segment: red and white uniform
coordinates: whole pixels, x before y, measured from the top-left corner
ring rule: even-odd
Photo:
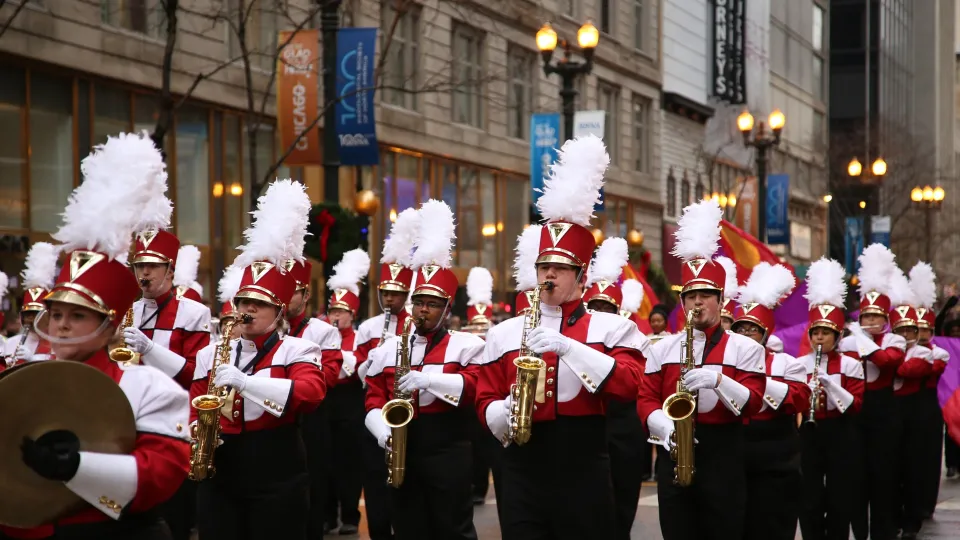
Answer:
[[[905,356],[906,342],[903,337],[893,333],[886,333],[872,336],[874,344],[880,348],[870,355],[865,354],[870,350],[869,343],[858,343],[857,336],[851,335],[844,338],[839,342],[838,350],[844,354],[858,360],[864,360],[866,384],[866,390],[876,390],[891,387],[898,368],[903,363]]]
[[[270,351],[263,355],[255,365],[247,367],[265,345],[271,335],[264,335],[252,340],[240,338],[231,341],[231,363],[252,377],[271,380],[271,385],[257,385],[235,395],[231,421],[221,418],[222,434],[229,435],[269,429],[295,423],[298,414],[313,411],[325,397],[327,389],[319,365],[321,351],[317,345],[306,340],[287,336],[276,339]],[[209,373],[215,351],[215,344],[211,344],[197,355],[196,369],[190,391],[190,399],[207,393]],[[191,408],[190,422],[196,421],[196,410]]]
[[[836,351],[832,351],[821,355],[820,373],[825,373],[841,388],[842,392],[837,391],[825,385],[820,385],[822,393],[820,406],[815,412],[815,420],[835,418],[847,413],[858,413],[862,405],[865,387],[864,380],[864,371],[861,363],[852,357]],[[797,359],[804,365],[809,383],[813,382],[815,362],[815,353],[811,353]]]
[[[371,350],[378,347],[382,336],[386,314],[382,313],[372,318],[368,319],[359,325],[354,338],[354,355],[356,359],[357,370],[359,371],[362,364],[367,361]],[[402,310],[397,314],[391,315],[387,330],[387,336],[393,336],[397,334],[402,327],[408,315],[406,310]]]
[[[178,298],[175,289],[171,290],[155,299],[143,298],[134,303],[133,326],[139,329],[158,346],[166,350],[161,350],[156,346],[147,354],[141,356],[141,363],[156,368],[179,383],[183,388],[188,389],[195,370],[197,353],[210,343],[210,310],[205,305],[186,298]]]
[[[926,388],[936,389],[941,375],[942,375],[945,370],[946,366],[950,359],[950,354],[945,349],[941,348],[934,344],[931,344],[931,348],[933,361],[932,372],[927,378],[925,384]]]
[[[926,378],[932,374],[935,362],[932,349],[919,345],[914,345],[907,350],[904,361],[898,368],[893,383],[894,395],[902,397],[915,394],[923,388]]]
[[[339,373],[337,384],[343,384],[349,381],[357,381],[358,377],[356,373],[357,362],[354,352],[354,348],[356,333],[352,326],[347,328],[339,330],[341,340],[340,345],[342,357],[342,366]]]
[[[31,356],[30,361],[39,361],[52,359],[53,355],[49,343],[42,339],[34,332],[30,332],[23,344],[22,348]],[[7,368],[8,361],[11,367],[17,365],[23,364],[25,362],[16,359],[16,352],[22,339],[22,335],[16,335],[6,340],[0,356],[3,360],[0,364],[0,372]]]
[[[325,386],[329,389],[336,385],[343,363],[343,355],[341,349],[341,336],[339,330],[328,323],[315,318],[307,318],[305,314],[290,320],[290,336],[303,339],[317,345],[321,352],[319,357],[321,370],[323,374]]]
[[[806,370],[803,363],[788,354],[772,352],[768,350],[765,356],[765,363],[766,383],[763,398],[763,404],[759,412],[752,416],[747,422],[771,420],[781,416],[794,416],[798,413],[808,412],[811,390],[807,384]]]

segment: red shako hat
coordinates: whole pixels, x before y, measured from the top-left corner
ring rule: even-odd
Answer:
[[[733,322],[735,315],[737,305],[735,299],[737,296],[739,287],[736,264],[730,258],[723,256],[717,256],[714,260],[724,268],[725,275],[723,295],[720,316]]]
[[[451,269],[452,261],[451,252],[455,238],[455,227],[453,213],[444,201],[430,200],[423,204],[419,212],[419,227],[414,244],[415,248],[411,261],[415,274],[416,281],[412,296],[425,295],[434,296],[452,302],[459,287],[458,279]]]
[[[762,261],[754,267],[749,278],[744,286],[739,288],[737,299],[739,306],[734,322],[734,326],[742,322],[748,322],[758,326],[763,330],[765,338],[772,335],[775,330],[775,322],[774,311],[779,301],[789,295],[797,283],[792,271],[782,265],[771,265]]]
[[[628,263],[628,249],[626,241],[622,238],[612,237],[605,240],[598,249],[596,255],[591,262],[588,270],[587,289],[583,295],[582,300],[586,305],[593,301],[602,301],[611,304],[619,311],[623,298],[623,294],[617,283],[620,279],[623,267]]]
[[[473,267],[468,274],[466,286],[468,301],[466,318],[468,325],[489,324],[491,320],[493,307],[492,301],[494,281],[492,275],[488,269],[481,267]]]
[[[891,303],[888,293],[890,281],[894,274],[899,271],[896,265],[894,254],[883,244],[875,243],[865,248],[859,257],[860,268],[858,274],[860,299],[860,315],[873,314],[887,316],[891,308]]]
[[[371,261],[366,251],[358,248],[345,253],[342,259],[333,267],[333,276],[327,281],[327,286],[331,293],[328,303],[327,309],[343,309],[355,315],[360,305],[359,292],[359,284],[368,276]]]
[[[806,277],[807,291],[805,295],[809,305],[808,318],[808,333],[818,327],[824,327],[839,333],[843,332],[845,317],[843,308],[847,292],[844,268],[836,261],[832,259],[822,258],[809,266]]]
[[[60,252],[58,247],[46,242],[37,242],[31,246],[26,258],[24,269],[21,275],[24,292],[20,312],[41,311],[45,308],[43,300],[53,286],[57,273],[57,264]]]
[[[516,306],[515,313],[518,317],[530,308],[530,294],[538,285],[538,279],[536,263],[539,253],[539,245],[542,226],[534,224],[526,227],[517,239],[513,269],[513,274],[516,285],[517,294],[515,302]]]
[[[197,278],[201,254],[197,246],[185,245],[180,248],[176,258],[176,262],[173,280],[173,284],[176,288],[176,292],[177,298],[187,298],[202,303],[203,289],[201,285],[197,282]]]
[[[890,300],[892,307],[888,315],[890,325],[893,330],[904,327],[918,327],[918,315],[914,306],[916,303],[916,298],[908,280],[906,276],[897,268],[890,279],[887,288],[887,294]]]
[[[391,229],[390,234],[384,242],[381,259],[380,274],[378,290],[408,293],[414,279],[412,267],[412,255],[415,241],[419,230],[420,216],[418,210],[413,208],[407,208],[398,215]]]
[[[678,228],[675,234],[676,240],[672,254],[682,260],[681,273],[682,288],[680,296],[695,290],[717,291],[722,297],[726,278],[726,272],[720,263],[712,260],[719,247],[722,213],[718,203],[712,199],[695,203],[686,207],[678,221]]]
[[[934,330],[936,315],[932,309],[937,297],[936,275],[931,265],[921,261],[916,264],[909,272],[909,283],[915,297],[915,305],[917,313],[917,322],[919,328]]]

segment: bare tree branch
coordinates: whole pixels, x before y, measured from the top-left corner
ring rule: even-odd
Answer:
[[[160,109],[156,125],[151,136],[153,143],[163,153],[165,137],[173,121],[173,113],[175,106],[171,91],[172,58],[175,50],[178,27],[178,12],[179,0],[161,0],[162,7],[166,22],[166,34],[163,61],[160,103]]]

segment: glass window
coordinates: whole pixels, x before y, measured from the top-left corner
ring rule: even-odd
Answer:
[[[822,101],[824,97],[823,66],[823,61],[821,57],[813,53],[812,58],[813,63],[812,70],[812,89],[814,97]]]
[[[279,15],[277,10],[281,8],[279,2],[270,2],[261,0],[256,10],[256,21],[254,21],[256,32],[248,32],[248,36],[254,36],[257,43],[251,44],[250,51],[259,52],[254,63],[264,70],[274,72],[278,45],[278,25]]]
[[[649,151],[650,146],[649,119],[651,104],[649,99],[641,96],[634,96],[633,101],[633,134],[635,170],[641,172],[649,172]]]
[[[697,178],[697,182],[695,188],[695,202],[703,200],[705,191],[704,185],[702,181],[702,178],[698,172]]]
[[[480,205],[478,189],[478,175],[476,170],[470,167],[460,167],[460,185],[459,194],[460,200],[457,242],[459,250],[458,266],[469,268],[480,264]]]
[[[599,84],[599,108],[605,111],[604,134],[603,139],[606,145],[611,161],[611,165],[616,165],[618,160],[618,132],[619,106],[619,89],[610,85],[604,84]]]
[[[226,260],[231,262],[236,255],[233,250],[244,242],[242,237],[245,209],[243,199],[243,188],[241,168],[241,149],[240,120],[236,115],[224,115],[224,127],[223,176],[221,180],[221,187],[214,186],[214,195],[220,194],[224,197],[225,214],[224,240],[227,251]]]
[[[495,178],[491,170],[482,169],[479,174],[481,197],[481,207],[482,215],[481,236],[483,241],[481,263],[486,268],[495,271],[498,259],[497,250],[499,231],[503,229],[503,223],[497,220],[496,203],[496,193]]]
[[[25,91],[25,75],[22,70],[3,67],[0,71],[0,227],[18,229],[25,228],[25,181],[23,173],[25,150],[25,143],[22,139],[22,119],[26,100]]]
[[[599,7],[600,31],[607,34],[612,34],[612,13],[611,4],[613,0],[599,0]]]
[[[60,213],[73,188],[74,183],[72,93],[72,79],[54,77],[32,71],[30,79],[31,104],[30,111],[30,214],[31,228],[36,231],[52,233],[56,231],[60,223]]]
[[[417,206],[418,188],[418,174],[419,158],[404,154],[396,154],[397,166],[396,192],[397,194],[397,213],[401,212],[406,209]]]
[[[106,142],[108,136],[115,136],[122,132],[129,132],[131,127],[130,122],[130,93],[124,90],[98,84],[94,90],[94,108],[93,145],[95,147]]]
[[[381,44],[381,49],[386,51],[388,57],[384,64],[386,81],[383,96],[387,103],[413,110],[417,109],[416,93],[419,58],[420,22],[420,9],[415,4],[407,2],[405,7],[398,13],[395,9],[396,0],[383,0],[381,11],[381,21],[382,35],[385,40],[389,37],[389,43],[385,42]],[[392,36],[388,36],[391,28],[393,32]]]
[[[394,168],[396,160],[396,154],[390,151],[385,151],[381,156],[381,164],[383,199],[383,223],[393,223],[400,211],[397,207],[395,194],[396,192],[394,178],[395,173]]]
[[[176,192],[175,197],[177,234],[183,244],[208,245],[210,241],[209,218],[209,150],[208,111],[197,107],[185,106],[177,110],[176,123]]]
[[[686,206],[692,203],[691,198],[691,186],[690,181],[687,179],[685,171],[683,180],[681,184],[681,195],[680,200],[682,205]]]
[[[640,50],[645,49],[645,36],[646,24],[644,16],[643,1],[641,0],[634,0],[634,47]]]
[[[820,52],[823,48],[823,20],[824,12],[822,8],[815,4],[813,6],[813,14],[812,37],[811,41],[814,51]]]
[[[521,234],[529,219],[529,213],[525,210],[530,207],[530,183],[525,179],[513,177],[504,178],[505,195],[504,199],[506,206],[503,213],[503,222],[504,226],[502,235],[508,247],[505,252],[511,255],[497,267],[501,270],[501,275],[507,278],[505,290],[514,291],[517,285],[513,279],[512,262],[512,256],[514,252],[514,241]],[[505,279],[500,279],[499,283],[504,283]],[[522,207],[523,211],[516,211]]]
[[[676,187],[676,180],[672,168],[671,169],[666,180],[666,212],[667,216],[672,217],[676,216],[677,212]]]
[[[482,94],[482,85],[483,69],[482,62],[484,39],[480,32],[464,25],[456,25],[453,31],[453,122],[479,127],[483,127]]]
[[[508,134],[512,137],[525,140],[529,138],[529,117],[533,107],[533,81],[534,67],[536,60],[533,54],[522,47],[511,45],[508,51],[507,66],[509,80],[508,101],[507,109],[508,113]]]
[[[459,169],[456,165],[445,163],[440,167],[442,176],[441,194],[441,198],[451,209],[456,217],[458,225],[462,222],[463,218],[459,212],[459,194],[458,190],[459,182]],[[456,254],[460,247],[461,239],[460,241],[458,232],[458,239],[455,243],[454,252],[454,264],[457,264],[458,258]]]
[[[164,0],[100,0],[101,20],[106,24],[127,30],[148,35],[152,37],[159,37],[165,34],[165,15],[163,9]]]

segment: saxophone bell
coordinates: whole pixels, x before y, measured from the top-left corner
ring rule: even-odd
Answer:
[[[530,440],[532,433],[533,413],[540,373],[547,364],[527,346],[527,334],[539,325],[541,314],[540,310],[541,294],[542,290],[552,290],[555,282],[545,281],[536,287],[531,295],[529,310],[525,316],[519,354],[513,361],[516,368],[516,380],[510,391],[513,398],[513,403],[510,414],[510,427],[513,441],[520,445],[524,444]]]
[[[126,346],[122,336],[123,331],[133,325],[133,308],[131,307],[127,312],[118,330],[121,345],[114,348],[108,354],[110,360],[117,363],[128,365],[135,365],[140,363],[140,354],[136,351]]]
[[[392,430],[387,442],[387,448],[385,456],[387,467],[387,483],[390,487],[399,488],[404,481],[407,443],[407,426],[414,417],[414,408],[412,403],[413,393],[401,390],[399,383],[400,379],[410,371],[410,350],[409,345],[412,328],[418,321],[422,324],[422,319],[411,317],[405,320],[400,337],[395,360],[393,399],[386,403],[381,410],[382,420]]]
[[[702,312],[702,308],[696,307],[688,311],[684,328],[685,338],[682,347],[683,357],[680,377],[677,383],[677,390],[664,401],[662,408],[666,417],[674,421],[674,431],[670,436],[673,445],[670,454],[675,463],[674,473],[675,473],[674,483],[682,487],[686,487],[692,484],[695,473],[694,449],[695,441],[695,416],[697,407],[696,396],[687,389],[683,382],[683,376],[696,366],[693,354],[693,322]]]

